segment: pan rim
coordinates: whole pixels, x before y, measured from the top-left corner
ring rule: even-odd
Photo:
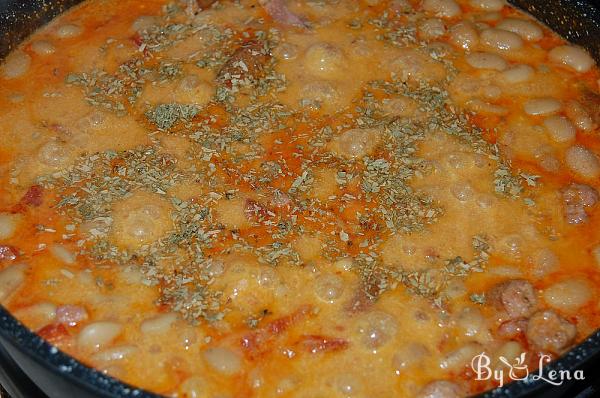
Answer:
[[[85,390],[100,397],[137,398],[159,398],[163,396],[131,385],[87,365],[53,346],[25,326],[12,315],[4,306],[0,304],[0,337],[22,353],[43,367]],[[600,328],[599,328],[559,358],[544,367],[542,375],[547,376],[550,371],[574,370],[589,362],[600,358]],[[527,379],[512,382],[500,387],[486,391],[475,397],[483,398],[526,396],[547,390],[550,385],[539,379],[534,381],[531,374]],[[571,9],[586,9],[577,15],[588,20],[600,31],[600,9],[594,7],[590,0],[555,0],[560,4]],[[41,26],[65,10],[76,5],[81,0],[56,0],[57,6],[46,7],[47,14],[39,19]],[[586,46],[586,37],[578,34],[577,30],[570,30],[562,34],[565,39],[588,48],[599,62],[600,60],[600,43],[597,43],[597,50],[593,50]],[[508,0],[509,3],[537,17],[535,7],[526,0]],[[13,5],[20,2],[3,1],[2,5]],[[0,14],[0,21],[4,21],[11,17]],[[30,3],[49,4],[44,0],[37,0]],[[21,41],[26,39],[30,31],[20,37]],[[594,33],[586,32],[593,37]]]

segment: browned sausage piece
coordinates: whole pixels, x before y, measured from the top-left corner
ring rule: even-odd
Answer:
[[[527,326],[528,320],[524,318],[520,318],[518,319],[512,319],[502,322],[499,326],[497,332],[498,336],[503,338],[510,339],[514,339],[525,331]]]
[[[382,292],[381,286],[385,285],[386,279],[385,275],[381,272],[373,272],[360,284],[358,289],[350,301],[346,306],[346,309],[352,313],[362,312],[371,306],[378,298]]]
[[[576,336],[576,326],[551,310],[546,310],[535,313],[529,320],[526,330],[526,336],[529,343],[536,348],[554,353],[560,353],[572,344]]]
[[[16,259],[17,258],[19,254],[19,250],[13,246],[7,245],[0,245],[0,261],[7,260],[11,261]]]
[[[293,26],[301,28],[307,28],[307,23],[299,16],[290,11],[283,0],[259,0],[260,5],[264,8],[267,13],[272,17],[274,21],[284,25]]]
[[[463,395],[462,390],[458,384],[449,381],[443,380],[438,380],[429,383],[421,390],[417,396],[419,398],[458,398]]]
[[[594,124],[600,124],[600,95],[586,88],[583,92],[582,104],[591,117]]]
[[[222,83],[227,83],[234,86],[234,82],[239,82],[243,85],[252,84],[265,75],[265,66],[269,60],[270,56],[261,43],[255,41],[251,41],[236,49],[227,62],[223,65],[218,74],[217,80]]]
[[[523,317],[527,317],[533,313],[536,309],[537,303],[536,294],[531,284],[524,280],[517,279],[503,282],[492,288],[489,296],[493,305],[497,308],[503,310],[507,313],[509,318],[514,319]]]
[[[70,326],[74,326],[84,320],[88,319],[88,314],[86,310],[82,307],[74,305],[67,305],[69,304],[60,306],[56,310],[56,318],[57,322]]]
[[[205,9],[209,7],[217,1],[218,0],[196,0],[198,5],[201,9]]]
[[[593,206],[599,201],[599,194],[595,189],[587,185],[573,183],[566,187],[562,191],[562,195],[565,208],[565,215],[566,219],[569,224],[580,224],[586,222],[588,217],[584,208]]]

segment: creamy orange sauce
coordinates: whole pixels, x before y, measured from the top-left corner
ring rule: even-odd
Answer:
[[[524,352],[533,368],[542,353],[556,358],[598,328],[600,267],[598,110],[600,73],[591,57],[538,22],[498,0],[231,1],[195,2],[89,0],[43,27],[6,58],[0,69],[0,301],[24,324],[81,361],[136,386],[172,397],[462,397],[494,387],[493,382],[475,381],[470,359],[484,351],[498,368],[500,355],[512,360]]]

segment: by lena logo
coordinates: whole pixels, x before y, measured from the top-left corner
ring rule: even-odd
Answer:
[[[501,388],[506,381],[524,380],[528,378],[532,381],[540,380],[556,386],[561,386],[566,380],[585,380],[583,370],[576,370],[572,372],[569,370],[551,370],[545,373],[543,367],[551,361],[551,357],[543,353],[540,357],[536,373],[530,373],[528,366],[526,362],[526,352],[522,353],[511,361],[503,356],[498,357],[499,362],[492,367],[492,362],[489,356],[483,352],[473,357],[471,362],[471,366],[476,375],[476,380],[493,380],[499,383]]]

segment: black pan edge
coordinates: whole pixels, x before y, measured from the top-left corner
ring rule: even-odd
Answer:
[[[135,387],[100,372],[84,364],[59,350],[28,329],[8,312],[4,307],[0,304],[0,339],[10,345],[4,347],[19,366],[25,368],[15,356],[15,351],[32,359],[39,365],[49,370],[57,376],[65,379],[70,383],[96,397],[143,398],[160,398],[160,396]],[[29,375],[27,369],[22,369],[35,381],[36,375]]]
[[[69,8],[81,2],[83,0],[0,0],[0,58],[4,57],[15,47],[40,27],[51,21],[55,17]]]
[[[564,38],[587,49],[599,64],[600,62],[600,10],[598,0],[506,0],[511,4],[530,14],[545,24]]]
[[[585,47],[600,64],[600,9],[596,0],[508,0],[509,3],[529,13],[569,41]],[[72,6],[79,4],[83,0],[0,0],[0,58],[4,57],[17,45],[24,40],[38,28],[49,22],[56,16]]]
[[[137,398],[160,398],[161,396],[129,385],[87,366],[59,350],[28,329],[11,315],[4,307],[0,305],[0,341],[8,344],[9,351],[19,351],[56,375],[67,380],[75,386],[88,392],[94,397]],[[577,391],[576,382],[566,383],[558,388],[554,387],[543,380],[533,380],[539,372],[533,370],[527,379],[510,383],[498,388],[479,394],[476,398],[507,398],[541,396],[548,397],[560,396],[564,397],[575,396],[568,391]],[[542,374],[547,379],[550,371],[568,370],[572,372],[576,369],[591,370],[597,370],[600,357],[600,331],[599,329],[560,358],[544,366]],[[17,357],[16,363],[20,365]],[[591,376],[588,372],[587,377]]]
[[[0,336],[8,351],[22,354],[79,389],[97,397],[142,398],[159,398],[158,395],[133,387],[85,365],[57,349],[26,328],[0,305]],[[600,63],[600,10],[589,1],[579,0],[509,0],[510,3],[531,14],[570,41],[585,47]],[[0,0],[0,58],[4,56],[38,28],[49,22],[56,16],[67,9],[81,2],[81,0]],[[559,359],[544,367],[544,377],[552,370],[570,370],[586,368],[598,368],[600,355],[600,329]],[[534,381],[531,376],[526,380],[514,382],[479,395],[479,398],[525,397],[535,395],[549,397],[555,394],[549,391],[550,385],[541,380]]]
[[[483,393],[477,396],[477,398],[507,398],[537,396],[546,398],[557,397],[574,397],[579,391],[579,386],[580,382],[574,380],[570,382],[566,381],[560,386],[554,386],[542,380],[534,380],[539,374],[537,370],[532,370],[529,375],[525,380],[512,382],[504,386]],[[548,379],[550,371],[555,371],[568,370],[572,373],[577,369],[582,370],[588,381],[590,376],[598,375],[598,370],[600,366],[600,328],[578,345],[573,348],[558,359],[544,366],[541,373],[544,378]]]

